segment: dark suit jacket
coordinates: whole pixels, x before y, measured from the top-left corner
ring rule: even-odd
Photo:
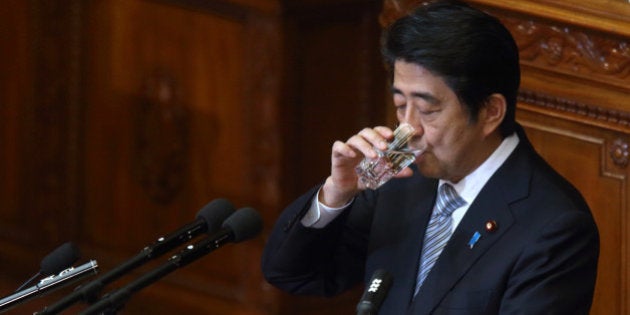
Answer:
[[[263,255],[262,268],[266,279],[279,288],[298,294],[334,295],[363,281],[367,282],[376,269],[385,269],[393,275],[393,284],[378,314],[587,314],[591,305],[596,277],[599,248],[598,232],[589,208],[578,191],[537,155],[521,130],[519,134],[521,142],[507,160],[490,179],[473,202],[452,236],[415,299],[413,293],[423,237],[436,196],[437,181],[417,174],[410,178],[393,180],[377,190],[362,192],[344,213],[323,229],[304,228],[299,222],[318,188],[314,188],[290,205],[281,215],[269,239]],[[476,231],[482,236],[472,249],[467,243]],[[495,231],[487,231],[484,224],[492,219],[498,224]]]

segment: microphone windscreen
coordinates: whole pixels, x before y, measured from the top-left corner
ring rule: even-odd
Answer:
[[[46,276],[56,274],[72,266],[80,257],[80,253],[78,247],[71,242],[66,242],[57,248],[49,254],[42,259],[40,266],[40,274]]]
[[[225,220],[222,227],[232,231],[234,238],[233,242],[240,242],[255,237],[261,231],[263,226],[262,219],[256,210],[252,208],[246,207],[238,210]]]
[[[393,280],[391,274],[382,269],[378,269],[373,273],[372,277],[363,294],[357,306],[357,315],[377,314],[392,284]]]
[[[220,198],[214,200],[203,207],[197,214],[197,218],[201,218],[206,222],[207,226],[207,232],[212,233],[219,229],[226,218],[228,218],[234,211],[234,207],[231,202],[226,199]]]

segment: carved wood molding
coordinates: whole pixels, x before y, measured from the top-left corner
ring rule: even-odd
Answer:
[[[556,73],[560,73],[626,89],[630,89],[630,42],[627,38],[623,38],[579,28],[556,22],[532,19],[525,17],[507,17],[507,13],[503,13],[502,20],[511,31],[519,46],[521,64]]]
[[[526,90],[520,90],[518,98],[519,102],[544,108],[553,110],[562,113],[582,117],[586,122],[591,121],[591,125],[602,125],[603,122],[611,129],[622,131],[629,131],[630,123],[630,112],[609,109],[599,106],[582,103],[560,97],[548,95]]]
[[[549,116],[555,116],[568,120],[577,121],[581,124],[589,125],[623,133],[608,143],[605,151],[613,164],[617,167],[622,169],[626,169],[630,160],[630,146],[627,139],[623,134],[628,134],[630,130],[630,113],[611,110],[596,106],[584,104],[557,97],[539,94],[529,91],[521,91],[519,94],[519,108],[539,112],[543,109],[545,110],[544,115]],[[613,170],[608,170],[608,174],[616,174]],[[614,177],[624,176],[618,174]],[[606,144],[603,140],[601,143]]]
[[[630,153],[629,150],[629,144],[625,139],[617,138],[611,144],[609,148],[609,154],[614,164],[621,168],[626,168],[628,165]]]

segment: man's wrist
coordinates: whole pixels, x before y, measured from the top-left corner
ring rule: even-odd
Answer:
[[[352,200],[356,194],[356,191],[350,191],[346,192],[342,191],[335,187],[335,186],[330,175],[320,190],[318,197],[318,201],[323,205],[329,208],[339,208],[344,206],[348,204],[350,200]]]

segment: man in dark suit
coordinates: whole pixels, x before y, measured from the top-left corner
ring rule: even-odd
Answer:
[[[392,180],[375,190],[368,188],[357,176],[355,168],[364,157],[377,158],[377,150],[385,150],[393,135],[392,130],[385,127],[365,128],[345,142],[337,141],[332,147],[331,174],[322,185],[314,188],[287,207],[279,219],[268,241],[262,260],[263,273],[269,282],[292,293],[332,296],[369,279],[375,270],[384,269],[393,276],[393,284],[378,314],[588,314],[592,302],[599,250],[598,231],[588,206],[578,191],[555,171],[534,151],[523,130],[515,121],[516,100],[520,77],[517,47],[510,33],[497,19],[458,1],[439,1],[423,6],[392,24],[383,35],[383,55],[392,73],[392,92],[398,120],[414,127],[415,133],[408,145],[411,149],[422,149],[413,166],[402,171]]]

